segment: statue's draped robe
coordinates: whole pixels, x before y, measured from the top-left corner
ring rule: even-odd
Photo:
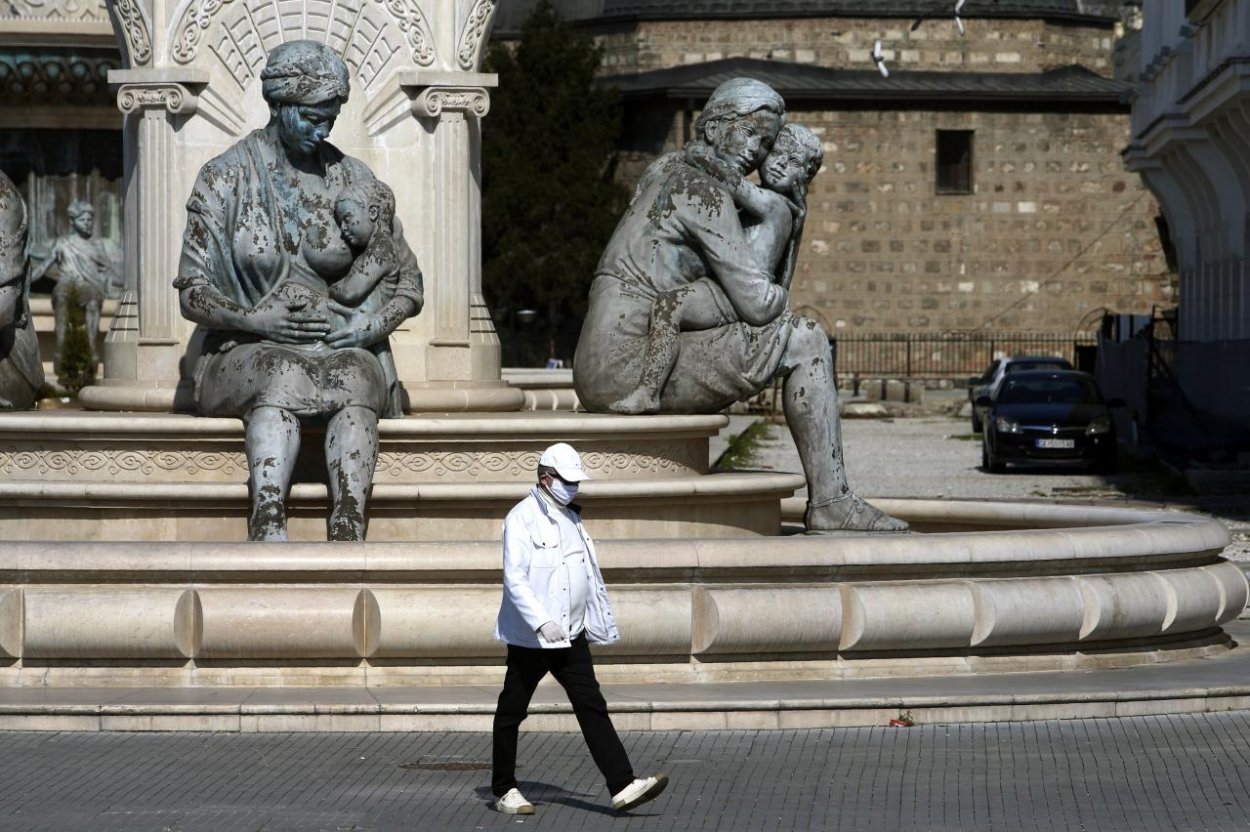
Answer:
[[[733,322],[707,330],[681,332],[679,357],[661,393],[661,412],[712,413],[759,392],[778,371],[793,327],[800,322],[788,311],[786,293],[774,283],[773,276],[757,264],[740,221],[729,184],[686,151],[663,155],[648,168],[600,261],[575,358],[574,377],[580,401],[588,410],[601,411],[639,389],[644,365],[652,305],[659,295],[708,277],[723,291],[713,296],[718,303],[732,308],[719,310]]]
[[[59,238],[54,245],[52,256],[58,266],[60,273],[54,293],[54,300],[60,302],[64,300],[71,286],[77,288],[81,303],[102,301],[104,297],[116,296],[120,283],[117,266],[103,242],[95,239],[85,239],[74,232]]]
[[[328,284],[307,262],[307,211],[296,210],[307,198],[293,181],[283,151],[263,129],[254,131],[202,168],[187,206],[188,220],[175,287],[181,290],[207,284],[241,307],[252,309],[277,293],[284,297],[303,293],[323,304]],[[197,400],[203,414],[245,416],[251,408],[264,405],[280,407],[302,417],[325,417],[347,405],[367,406],[382,416],[402,416],[402,403],[393,359],[387,339],[367,350],[332,349],[323,343],[291,346],[269,342],[249,333],[214,330],[201,326],[191,344],[202,343],[195,370]],[[359,308],[376,313],[395,295],[409,297],[419,309],[423,301],[422,280],[415,256],[404,240],[401,225],[396,218],[393,231],[399,278],[381,282]],[[318,148],[324,171],[324,193],[315,196],[325,207],[349,184],[374,176],[365,164],[324,143]]]

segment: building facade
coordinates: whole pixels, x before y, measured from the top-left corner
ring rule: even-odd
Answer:
[[[1250,2],[1244,0],[1144,0],[1139,89],[1132,113],[1132,141],[1123,154],[1130,168],[1139,173],[1160,202],[1172,232],[1180,273],[1171,370],[1179,382],[1190,410],[1213,417],[1206,425],[1211,431],[1250,441],[1245,425],[1250,409],[1250,238]]]

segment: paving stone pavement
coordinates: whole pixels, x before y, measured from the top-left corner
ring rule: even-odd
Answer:
[[[824,730],[650,733],[622,735],[639,772],[661,769],[673,776],[668,793],[630,816],[618,816],[605,807],[603,784],[577,734],[523,734],[519,778],[539,813],[528,818],[502,816],[488,809],[490,739],[487,734],[0,734],[0,830],[158,830],[162,832],[316,830],[635,830],[800,831],[835,830],[1160,830],[1242,830],[1250,828],[1250,712],[1212,715]]]

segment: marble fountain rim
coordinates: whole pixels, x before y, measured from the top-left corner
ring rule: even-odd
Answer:
[[[852,569],[866,580],[915,579],[930,571],[937,578],[955,572],[1061,574],[1102,569],[1122,570],[1221,562],[1220,554],[1232,539],[1226,527],[1217,520],[1178,512],[1081,505],[885,499],[877,501],[885,509],[911,519],[942,517],[1045,524],[1039,528],[898,535],[849,534],[766,537],[603,540],[595,544],[605,573],[644,572],[650,582],[697,580],[701,572],[771,575],[778,581],[809,580],[812,574]],[[114,573],[179,574],[185,579],[225,574],[266,575],[301,581],[366,580],[375,575],[430,573],[440,581],[495,582],[499,568],[497,540],[441,541],[385,541],[360,543],[292,542],[283,544],[207,541],[0,541],[0,578],[60,573],[99,577]]]

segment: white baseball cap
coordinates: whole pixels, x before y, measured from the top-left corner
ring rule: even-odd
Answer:
[[[539,465],[555,469],[561,479],[570,482],[577,482],[591,478],[584,470],[580,456],[572,446],[566,443],[556,443],[547,448],[540,457]]]

